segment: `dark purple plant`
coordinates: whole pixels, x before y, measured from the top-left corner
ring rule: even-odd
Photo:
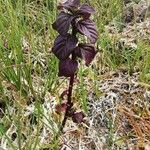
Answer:
[[[60,104],[57,110],[57,111],[62,110],[63,110],[63,112],[65,107],[65,114],[64,119],[62,123],[61,132],[65,125],[67,118],[71,116],[72,117],[74,122],[79,123],[83,121],[84,116],[82,112],[80,113],[72,112],[72,107],[73,105],[71,100],[72,94],[72,90],[75,76],[77,72],[78,68],[78,58],[82,59],[85,61],[85,65],[88,66],[94,58],[96,54],[95,44],[98,38],[98,34],[95,23],[90,19],[91,15],[95,13],[95,11],[92,7],[87,4],[80,4],[80,0],[68,0],[64,3],[59,4],[58,8],[60,12],[56,20],[52,25],[54,30],[56,30],[59,34],[55,40],[54,43],[54,47],[53,45],[52,51],[56,56],[59,60],[59,72],[58,74],[61,78],[62,76],[66,77],[70,77],[69,90],[66,92],[68,97],[66,105],[62,103],[62,109]],[[82,35],[87,38],[87,43],[80,43],[79,36],[77,36],[77,34]]]

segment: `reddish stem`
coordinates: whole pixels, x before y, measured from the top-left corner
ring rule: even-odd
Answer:
[[[64,117],[64,118],[62,122],[61,129],[60,127],[60,131],[61,133],[65,125],[69,115],[70,109],[71,111],[72,105],[73,105],[71,100],[72,96],[72,92],[74,80],[75,75],[72,75],[70,78],[69,86],[68,93],[67,107]]]
[[[61,129],[60,127],[60,131],[61,133],[65,125],[69,115],[71,109],[73,105],[72,100],[72,94],[73,86],[75,75],[74,73],[70,78],[69,84],[68,95],[67,104],[67,108],[65,113],[64,118],[62,122]],[[76,30],[73,24],[72,35],[76,36],[77,31]],[[76,56],[74,55],[74,51],[72,54],[72,60],[76,60]]]

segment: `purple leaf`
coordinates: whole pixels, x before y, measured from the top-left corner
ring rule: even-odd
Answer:
[[[73,75],[74,75],[78,68],[78,62],[74,60],[68,59],[66,60],[60,60],[59,67],[59,71],[58,76],[62,76],[69,77]]]
[[[83,120],[85,116],[83,112],[77,112],[73,114],[72,118],[73,122],[78,123],[84,122],[83,121]]]
[[[67,108],[67,103],[63,103],[61,104],[57,104],[55,108],[56,110],[57,115],[58,114],[65,113]]]
[[[94,46],[90,44],[79,44],[78,47],[76,47],[74,51],[76,55],[77,56],[84,59],[85,61],[85,63],[87,66],[91,63],[95,56],[97,52],[96,51]]]
[[[73,18],[73,16],[67,13],[63,12],[61,12],[58,17],[56,21],[52,24],[53,29],[54,29],[60,33],[58,34],[64,35],[68,32],[71,22]]]
[[[87,4],[83,4],[80,8],[78,12],[79,14],[84,15],[82,16],[86,19],[90,17],[90,15],[95,13],[95,9]]]
[[[89,20],[81,20],[76,23],[76,26],[80,33],[88,37],[89,38],[91,43],[94,44],[95,44],[98,38],[98,33],[96,29],[96,26],[94,22],[88,19]]]
[[[65,59],[71,54],[73,50],[76,46],[78,40],[77,39],[75,36],[68,34],[65,36],[59,35],[56,39],[54,43],[54,47],[52,49],[53,53],[57,56],[58,59]]]
[[[80,4],[80,0],[67,0],[66,2],[59,5],[59,8],[64,8],[70,11],[72,11],[78,8]]]

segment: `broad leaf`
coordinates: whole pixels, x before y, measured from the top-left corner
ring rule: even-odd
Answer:
[[[94,8],[90,6],[87,4],[83,4],[80,8],[78,12],[80,14],[86,19],[90,17],[90,15],[95,13],[95,12]]]
[[[78,40],[77,39],[75,36],[68,34],[65,36],[59,35],[56,39],[54,43],[54,47],[52,49],[53,53],[57,56],[58,59],[64,59],[68,58],[68,57],[72,52],[73,50],[76,46]]]
[[[81,20],[76,23],[76,26],[80,33],[88,37],[91,43],[94,44],[95,44],[98,38],[98,34],[95,23],[92,21],[88,19],[89,20]]]
[[[58,17],[56,21],[54,22],[52,26],[53,28],[54,29],[60,33],[58,34],[64,35],[68,32],[71,22],[73,18],[73,16],[67,13],[63,12],[61,12]]]
[[[72,12],[72,11],[76,10],[79,6],[80,4],[80,0],[67,0],[66,2],[59,5],[59,8],[64,8]]]
[[[79,44],[78,47],[76,47],[74,51],[76,55],[77,56],[85,60],[85,63],[87,66],[91,63],[95,56],[97,52],[96,51],[94,46],[90,44]]]
[[[83,112],[77,112],[73,114],[72,118],[73,122],[78,123],[82,123],[85,116]]]
[[[74,60],[68,59],[66,60],[60,60],[59,67],[59,72],[58,76],[72,77],[70,76],[74,75],[78,68],[78,62]]]

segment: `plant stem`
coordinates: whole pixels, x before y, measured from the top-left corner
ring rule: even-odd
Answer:
[[[54,139],[58,139],[59,134],[62,132],[67,120],[71,109],[73,105],[72,100],[71,102],[72,94],[73,85],[74,81],[75,75],[74,73],[70,78],[69,84],[68,95],[67,104],[67,108],[65,113],[64,118],[62,122],[61,126],[58,133],[56,135]],[[73,53],[72,55],[72,59],[76,59]]]
[[[67,104],[67,108],[65,113],[64,118],[62,122],[61,129],[60,127],[60,131],[61,133],[65,125],[67,120],[70,113],[71,107],[72,109],[73,104],[71,100],[72,100],[72,94],[73,86],[75,75],[74,73],[70,78],[69,84],[68,95]],[[74,27],[73,27],[72,31],[72,35],[75,36],[76,36],[76,32],[77,33]],[[76,60],[76,57],[73,51],[72,56],[72,60]]]
[[[69,115],[69,112],[73,104],[72,104],[71,100],[72,96],[72,92],[74,80],[75,75],[72,75],[70,78],[69,86],[68,93],[67,107],[64,117],[63,121],[62,122],[61,129],[60,127],[60,131],[61,133],[66,123],[67,119]]]

